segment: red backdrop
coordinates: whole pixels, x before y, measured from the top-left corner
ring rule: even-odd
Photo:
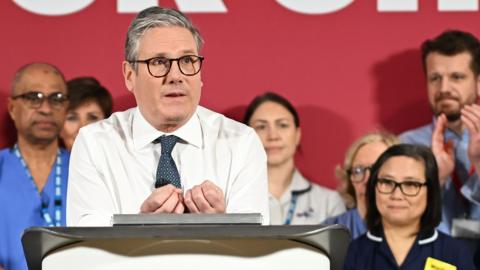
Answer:
[[[459,28],[479,35],[479,11],[439,12],[436,1],[419,1],[416,12],[378,12],[375,0],[355,1],[339,11],[326,14],[304,14],[290,10],[273,0],[243,0],[239,1],[225,1],[226,13],[187,13],[203,34],[206,41],[202,54],[206,57],[202,73],[204,84],[201,105],[239,119],[245,107],[254,96],[268,90],[276,91],[291,100],[299,111],[303,132],[302,149],[297,158],[297,166],[312,180],[330,187],[335,187],[334,167],[343,160],[344,152],[353,140],[368,131],[381,126],[397,133],[432,120],[428,107],[418,48],[422,41],[450,28]],[[82,10],[71,14],[59,16],[43,16],[28,11],[11,1],[0,1],[0,31],[1,35],[0,66],[0,107],[2,111],[0,146],[4,147],[15,141],[15,134],[5,108],[10,82],[14,73],[20,66],[33,61],[45,61],[57,65],[65,74],[67,79],[79,76],[95,76],[113,93],[116,111],[135,106],[133,97],[125,88],[121,72],[121,64],[126,30],[134,14],[117,13],[117,1],[97,0]],[[161,6],[176,7],[176,1],[161,0]]]

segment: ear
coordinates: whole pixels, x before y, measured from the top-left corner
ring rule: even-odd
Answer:
[[[298,148],[300,144],[301,138],[301,128],[299,127],[297,128],[296,129],[296,139],[295,137],[296,143],[295,141],[297,148]]]
[[[476,88],[477,99],[480,95],[480,73],[477,77],[476,83],[477,89]]]
[[[13,99],[12,98],[8,98],[7,105],[7,109],[10,116],[13,121],[15,121],[14,110],[15,104]]]
[[[126,87],[130,92],[133,92],[135,83],[136,73],[134,69],[132,67],[131,63],[127,62],[128,61],[123,61],[122,66],[122,70]]]

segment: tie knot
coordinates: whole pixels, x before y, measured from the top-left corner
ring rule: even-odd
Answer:
[[[164,154],[171,154],[172,151],[177,141],[178,137],[174,135],[170,135],[168,136],[162,135],[153,142],[156,143],[160,142],[161,146],[161,153]]]

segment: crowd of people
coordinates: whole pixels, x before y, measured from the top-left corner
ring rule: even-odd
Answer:
[[[474,269],[480,267],[479,254],[475,258],[470,247],[450,236],[454,218],[480,219],[480,106],[476,104],[480,90],[480,42],[471,33],[451,29],[423,43],[421,49],[429,103],[433,113],[431,124],[402,133],[398,137],[386,131],[373,131],[357,139],[346,152],[344,163],[338,166],[339,190],[330,190],[305,178],[295,164],[295,154],[299,150],[302,134],[299,114],[289,100],[275,92],[267,92],[253,98],[246,110],[242,124],[199,105],[202,83],[201,76],[203,39],[198,29],[180,11],[152,6],[140,12],[131,23],[126,35],[125,58],[122,64],[125,85],[135,98],[137,106],[125,111],[112,113],[113,101],[109,91],[94,77],[83,77],[66,80],[61,71],[52,64],[37,62],[20,67],[12,80],[8,111],[18,133],[15,145],[0,151],[0,204],[10,206],[0,208],[0,269],[27,269],[21,239],[24,229],[34,226],[110,226],[112,214],[159,213],[261,213],[264,225],[341,224],[350,231],[352,238],[343,269],[456,269]]]

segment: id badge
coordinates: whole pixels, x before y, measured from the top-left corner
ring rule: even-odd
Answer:
[[[424,270],[457,270],[457,267],[448,263],[442,261],[437,259],[431,258],[433,257],[428,257],[426,261],[425,267]]]

